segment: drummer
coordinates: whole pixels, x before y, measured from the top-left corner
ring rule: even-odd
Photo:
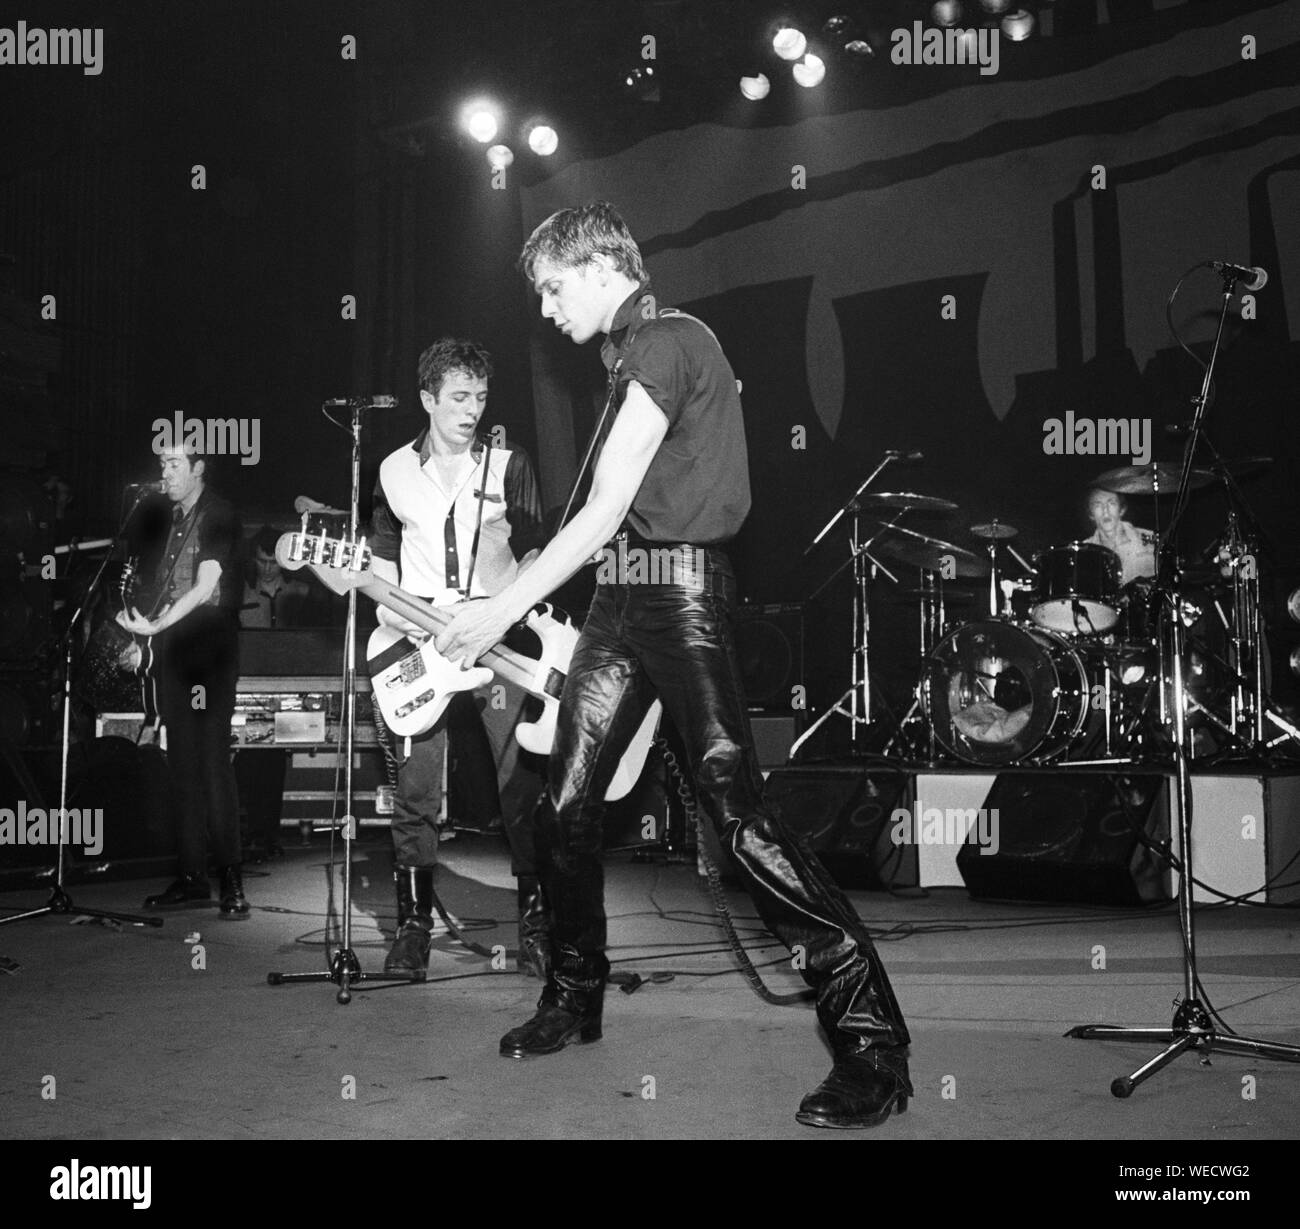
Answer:
[[[1121,564],[1121,585],[1126,585],[1137,579],[1154,577],[1157,571],[1156,554],[1156,535],[1151,531],[1139,528],[1124,518],[1127,506],[1124,496],[1108,490],[1094,487],[1089,492],[1087,509],[1089,518],[1094,526],[1094,532],[1085,542],[1106,547],[1119,557]]]

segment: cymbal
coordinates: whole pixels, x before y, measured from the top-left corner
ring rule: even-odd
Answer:
[[[969,531],[972,535],[987,540],[1006,540],[1017,536],[1019,531],[1012,526],[995,521],[988,523],[970,526]]]
[[[876,539],[875,544],[881,552],[902,563],[945,574],[945,578],[978,578],[988,574],[989,566],[988,561],[955,544],[896,525],[882,524],[883,531]]]
[[[1090,485],[1121,494],[1151,495],[1157,493],[1162,496],[1176,494],[1181,473],[1181,463],[1162,461],[1142,466],[1125,466],[1106,471],[1093,480]],[[1189,480],[1189,489],[1197,489],[1211,484],[1215,479],[1211,471],[1200,468],[1192,468]],[[1155,491],[1158,477],[1159,491]]]
[[[920,510],[938,512],[956,512],[958,505],[948,500],[932,496],[908,492],[869,492],[859,497],[858,502],[865,507],[874,508],[892,508]]]

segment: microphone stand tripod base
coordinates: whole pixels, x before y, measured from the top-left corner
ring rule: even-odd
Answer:
[[[1204,1052],[1202,1062],[1208,1065],[1211,1052],[1270,1058],[1282,1061],[1300,1062],[1300,1047],[1216,1032],[1209,1014],[1198,1000],[1192,999],[1179,1004],[1169,1028],[1119,1026],[1106,1024],[1076,1026],[1067,1031],[1063,1036],[1087,1040],[1103,1040],[1167,1042],[1166,1048],[1129,1075],[1116,1078],[1110,1085],[1111,1095],[1121,1099],[1129,1097],[1137,1086],[1188,1050],[1198,1049]]]

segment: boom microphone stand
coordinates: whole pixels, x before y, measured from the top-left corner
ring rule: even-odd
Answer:
[[[328,970],[306,973],[268,972],[267,981],[272,985],[332,982],[338,986],[336,1001],[343,1006],[352,1001],[351,984],[364,981],[409,982],[424,980],[420,974],[365,973],[352,947],[352,891],[353,845],[359,825],[353,812],[353,766],[356,690],[355,650],[357,615],[357,589],[349,588],[344,651],[343,703],[340,742],[344,757],[344,815],[329,826],[332,832],[342,831],[344,847],[341,945],[330,959]],[[364,552],[364,540],[359,535],[359,500],[361,453],[362,410],[393,407],[397,399],[389,396],[327,402],[322,410],[331,421],[338,423],[328,412],[328,407],[344,405],[351,411],[350,433],[351,437],[351,492],[348,539],[354,552]]]
[[[67,840],[67,800],[74,646],[78,629],[97,593],[112,552],[108,551],[104,556],[80,604],[74,613],[64,634],[64,674],[60,779],[59,830],[55,880],[48,902],[41,907],[0,918],[1,925],[50,914],[75,914],[96,918],[103,918],[139,926],[162,927],[164,918],[124,913],[76,906],[65,887],[65,847]],[[150,484],[139,487],[135,500],[123,519],[114,537],[114,543],[122,537],[131,518],[147,493],[154,487]]]
[[[1109,1089],[1116,1098],[1128,1098],[1134,1089],[1184,1052],[1195,1049],[1300,1062],[1300,1046],[1270,1042],[1219,1031],[1214,1023],[1218,1017],[1197,998],[1201,987],[1196,967],[1193,893],[1192,801],[1187,740],[1187,702],[1183,674],[1184,642],[1180,594],[1177,587],[1175,540],[1177,527],[1187,504],[1193,460],[1209,399],[1214,368],[1235,284],[1247,270],[1221,268],[1224,289],[1217,329],[1187,441],[1178,491],[1160,562],[1161,611],[1172,658],[1174,735],[1181,866],[1179,870],[1178,913],[1184,960],[1184,991],[1169,1027],[1132,1027],[1103,1024],[1074,1026],[1064,1035],[1084,1039],[1164,1041],[1167,1047],[1129,1075],[1114,1079]]]

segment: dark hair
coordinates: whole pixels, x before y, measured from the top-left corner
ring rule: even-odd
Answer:
[[[472,341],[444,337],[430,345],[420,356],[418,370],[419,388],[438,398],[444,378],[451,372],[462,371],[475,378],[489,380],[493,372],[490,356],[487,350]]]
[[[1113,496],[1117,501],[1118,512],[1122,516],[1127,510],[1127,499],[1122,493],[1113,491],[1103,487],[1093,486],[1088,489],[1085,500],[1085,512],[1090,511],[1092,501],[1095,496],[1100,495]]]
[[[252,539],[252,545],[254,549],[254,554],[259,550],[274,557],[280,534],[270,524],[263,524]]]
[[[558,211],[537,226],[524,245],[517,266],[529,280],[533,281],[535,264],[539,258],[563,268],[576,267],[586,264],[597,254],[609,255],[616,270],[639,282],[646,278],[640,251],[626,224],[613,205],[606,201],[597,201],[582,206]]]

